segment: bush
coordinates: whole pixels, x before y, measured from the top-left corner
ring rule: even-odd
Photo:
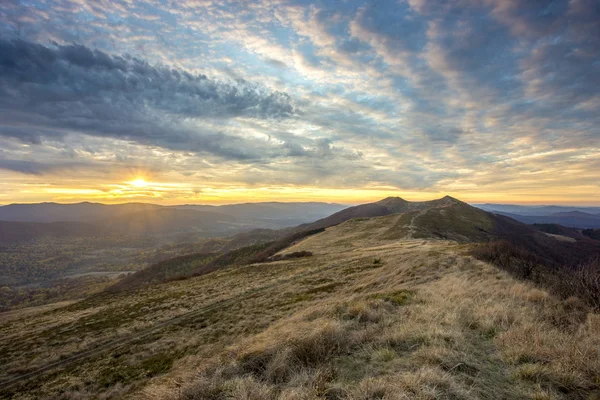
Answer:
[[[516,276],[522,278],[532,278],[536,269],[542,264],[537,256],[523,248],[504,240],[477,245],[472,251],[472,255],[476,258],[493,264],[501,267]]]
[[[578,297],[596,309],[600,311],[600,256],[582,264],[573,271],[563,271],[560,281],[566,290],[566,294],[570,294]]]
[[[472,255],[476,258],[493,264],[505,270],[519,278],[531,280],[563,298],[575,296],[586,302],[589,306],[600,311],[600,257],[598,256],[577,266],[549,264],[534,254],[523,248],[506,241],[496,241],[477,245],[472,250]]]

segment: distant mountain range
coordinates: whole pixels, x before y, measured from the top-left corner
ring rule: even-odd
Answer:
[[[483,204],[471,204],[474,206],[483,209],[487,211],[512,213],[521,215],[534,216],[545,216],[560,213],[580,212],[581,213],[596,215],[600,214],[600,207],[588,207],[566,206],[547,205],[543,206],[532,206],[516,205],[498,204],[487,203]]]
[[[421,202],[410,202],[398,197],[392,197],[373,203],[350,207],[338,204],[313,202],[299,202],[287,203],[275,202],[249,203],[217,206],[205,205],[192,205],[162,206],[154,204],[130,203],[111,205],[87,202],[72,204],[45,203],[29,204],[12,204],[0,207],[0,244],[30,240],[45,236],[61,237],[76,236],[99,236],[111,234],[140,235],[165,235],[193,233],[203,237],[228,236],[259,229],[276,230],[283,229],[287,232],[324,228],[358,217],[374,217],[436,208],[458,201],[447,196],[437,200]],[[475,204],[478,209],[505,216],[526,224],[555,224],[578,229],[600,229],[600,207],[534,206],[527,206],[496,204]]]
[[[73,204],[43,203],[31,204],[12,204],[0,207],[0,244],[29,240],[45,236],[61,237],[70,236],[99,236],[109,234],[144,235],[164,235],[186,233],[194,233],[205,237],[230,235],[254,229],[279,229],[313,221],[344,209],[346,205],[312,202],[279,203],[275,202],[238,204],[219,206],[197,205],[163,206],[153,204],[131,203],[112,205],[85,202]]]
[[[508,216],[523,223],[532,224],[557,224],[572,228],[585,229],[596,229],[600,228],[600,207],[579,207],[557,206],[527,206],[496,204],[475,204],[475,206],[486,211]]]

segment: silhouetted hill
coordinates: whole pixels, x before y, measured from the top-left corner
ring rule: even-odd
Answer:
[[[600,218],[600,216],[594,214],[578,211],[570,211],[568,212],[560,212],[554,213],[550,216],[557,217],[563,217],[582,218],[590,218],[595,219]]]
[[[600,207],[589,207],[567,206],[556,206],[552,205],[542,206],[527,206],[519,205],[497,204],[485,203],[487,204],[473,204],[473,205],[486,211],[514,214],[526,216],[548,216],[553,214],[577,211],[579,212],[596,215],[600,213]]]
[[[416,210],[420,210],[449,204],[458,200],[454,199],[449,196],[437,200],[418,202],[410,202],[399,197],[389,197],[374,203],[370,203],[347,208],[322,219],[309,224],[305,224],[298,226],[295,230],[327,228],[338,224],[353,218],[365,218],[383,216],[393,214],[403,213]]]
[[[556,224],[568,227],[583,229],[600,228],[600,218],[592,214],[578,212],[558,213],[550,215],[521,215],[512,213],[498,212],[496,213],[499,214],[504,215],[527,224]]]

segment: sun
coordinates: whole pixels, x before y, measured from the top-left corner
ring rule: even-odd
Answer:
[[[142,178],[136,178],[136,179],[130,182],[129,183],[134,186],[140,188],[146,187],[148,183]]]

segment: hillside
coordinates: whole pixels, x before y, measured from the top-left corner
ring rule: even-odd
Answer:
[[[302,251],[313,253],[309,257],[225,267],[197,277],[116,293],[104,293],[76,303],[18,313],[0,314],[0,349],[5,365],[0,377],[0,395],[15,398],[247,399],[572,399],[595,398],[600,395],[600,316],[577,298],[562,298],[469,256],[472,240],[502,237],[510,227],[523,227],[518,222],[488,214],[451,198],[408,213],[348,219],[281,250],[281,255]],[[7,381],[44,367],[48,367],[8,386]],[[562,242],[539,231],[534,231],[557,245]],[[387,203],[411,209],[400,201],[387,199]],[[532,232],[523,230],[519,238]],[[370,212],[377,207],[362,207]]]
[[[246,258],[264,250],[202,255],[165,261],[141,273],[149,283],[166,272],[163,266],[187,269],[187,263],[208,267],[214,259],[223,260],[200,276],[116,292],[105,292],[73,304],[33,309],[26,313],[0,313],[0,353],[5,361],[0,395],[16,398],[47,397],[110,398],[201,399],[241,398],[254,399],[324,398],[347,399],[401,398],[492,399],[588,398],[600,395],[597,378],[600,373],[600,316],[579,299],[556,297],[531,283],[517,281],[508,274],[470,256],[471,242],[511,238],[534,249],[562,248],[566,242],[505,217],[484,212],[450,197],[423,204],[393,198],[351,210],[314,226],[332,223],[326,230],[278,244],[282,255],[303,252],[313,256],[264,262]],[[373,212],[388,215],[364,217]]]
[[[144,270],[140,271],[115,286],[123,289],[173,279],[181,279],[227,266],[231,255],[240,252],[249,256],[241,262],[254,261],[253,255],[264,249],[261,257],[267,258],[280,249],[312,233],[350,221],[358,222],[371,218],[373,223],[380,223],[387,227],[383,232],[369,233],[385,240],[414,239],[441,239],[467,243],[489,242],[505,240],[534,254],[547,266],[557,266],[582,262],[600,252],[600,243],[572,229],[559,226],[530,226],[503,216],[486,212],[451,197],[447,196],[441,199],[424,202],[410,202],[398,197],[390,197],[378,202],[352,207],[310,224],[306,224],[293,228],[278,230],[255,230],[239,234],[227,239],[217,239],[205,242],[196,253],[170,260],[164,260]]]
[[[316,229],[330,227],[353,218],[367,218],[408,212],[411,211],[422,210],[434,207],[440,207],[448,204],[454,201],[449,195],[441,199],[431,201],[415,202],[410,202],[398,197],[389,197],[377,202],[365,204],[347,208],[322,219],[309,224],[300,225],[296,230],[309,229]]]

